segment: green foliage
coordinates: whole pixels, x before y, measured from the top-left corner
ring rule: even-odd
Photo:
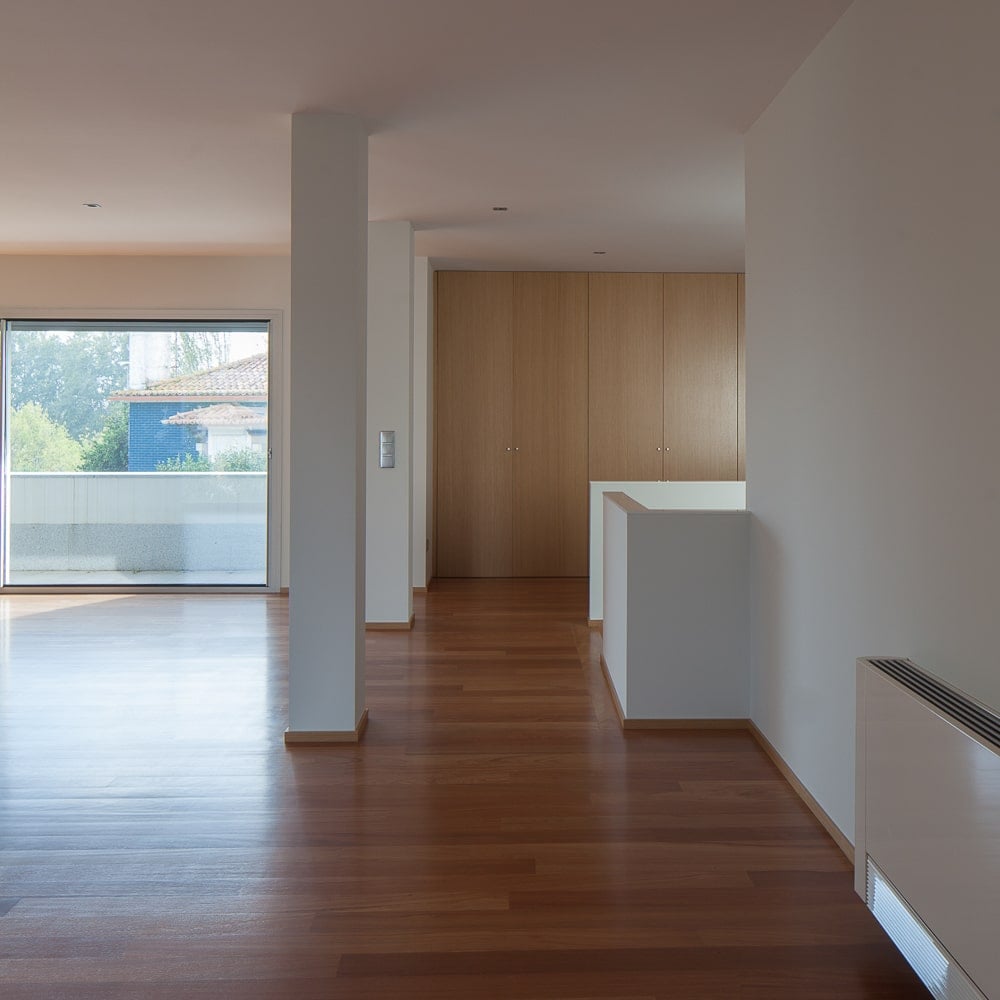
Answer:
[[[81,445],[71,437],[66,428],[51,419],[40,404],[34,402],[28,402],[11,412],[9,431],[11,470],[15,472],[74,472],[80,467],[83,449]]]
[[[156,472],[204,472],[213,471],[213,464],[210,460],[199,455],[186,454],[182,457],[172,457],[156,464]]]
[[[213,466],[217,471],[238,472],[248,472],[267,471],[267,458],[266,453],[256,449],[247,447],[239,449],[231,449],[222,453],[215,459]]]
[[[183,458],[175,457],[156,464],[156,472],[248,472],[267,471],[267,454],[252,448],[229,449],[219,454],[213,461],[202,456],[187,454]]]
[[[53,421],[63,426],[72,438],[83,440],[102,432],[109,407],[107,395],[126,387],[128,372],[128,335],[124,333],[92,332],[82,331],[65,335],[34,331],[16,331],[8,334],[10,404],[15,411],[30,403],[39,405]]]
[[[126,403],[114,403],[110,405],[106,422],[101,432],[85,441],[80,469],[84,471],[99,472],[128,471],[128,444],[129,440],[128,407]]]

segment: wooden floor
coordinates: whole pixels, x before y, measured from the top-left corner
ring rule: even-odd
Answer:
[[[583,581],[448,581],[418,601],[415,631],[369,635],[369,728],[362,746],[285,750],[287,603],[281,598],[201,596],[0,597],[0,997],[146,1000],[476,998],[756,998],[912,998],[928,996],[853,893],[848,863],[749,736],[742,732],[621,732],[601,677],[594,634],[585,629],[586,593]]]

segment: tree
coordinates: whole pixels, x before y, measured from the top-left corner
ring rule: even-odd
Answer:
[[[15,472],[70,472],[79,469],[82,457],[83,447],[72,438],[65,427],[53,421],[38,403],[30,402],[12,411],[9,428],[11,470]]]
[[[71,437],[83,440],[102,431],[109,408],[107,395],[126,387],[128,372],[128,334],[122,333],[80,331],[69,333],[17,330],[8,335],[10,358],[10,404],[15,410],[29,403],[37,403],[53,421],[64,426]]]
[[[172,339],[171,349],[174,375],[182,375],[211,369],[230,361],[230,336],[227,332],[213,331],[177,331],[171,335]]]
[[[122,402],[110,405],[106,422],[101,432],[84,442],[82,461],[80,467],[82,471],[103,472],[128,471],[128,447],[129,439],[128,406]]]

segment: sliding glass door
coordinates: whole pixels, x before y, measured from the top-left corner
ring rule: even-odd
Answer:
[[[3,329],[3,585],[11,586],[204,585],[265,586],[268,579],[268,400],[269,343],[267,322],[160,322],[8,320]]]

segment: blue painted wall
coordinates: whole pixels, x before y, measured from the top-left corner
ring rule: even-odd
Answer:
[[[165,425],[161,422],[177,413],[193,408],[191,404],[164,402],[133,403],[129,403],[129,436],[128,471],[156,471],[156,465],[171,458],[183,458],[186,454],[196,455],[195,441],[189,427]]]
[[[180,412],[185,412],[200,406],[194,402],[164,402],[152,401],[139,403],[133,402],[129,404],[129,435],[128,470],[141,472],[156,471],[156,465],[172,458],[182,459],[185,455],[197,456],[193,427],[164,425],[162,421]],[[266,411],[267,403],[244,404],[250,408]]]

